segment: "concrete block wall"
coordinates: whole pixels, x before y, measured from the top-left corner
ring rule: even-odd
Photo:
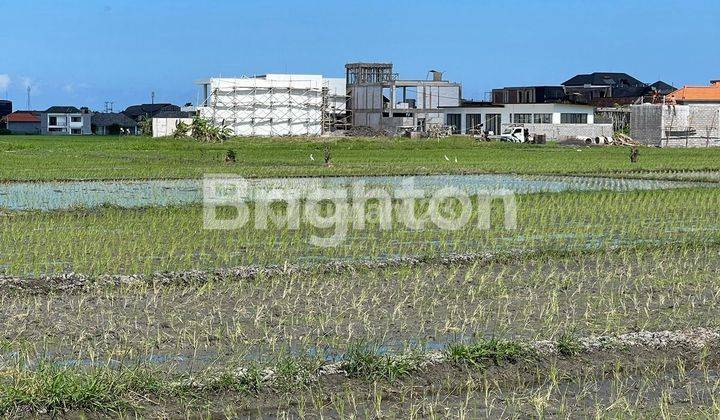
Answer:
[[[631,137],[640,142],[647,145],[666,147],[705,147],[720,146],[720,106],[716,105],[637,105],[631,107]]]
[[[662,136],[662,132],[663,110],[661,105],[631,105],[630,126],[630,136],[635,140],[643,144],[648,145],[659,146]]]

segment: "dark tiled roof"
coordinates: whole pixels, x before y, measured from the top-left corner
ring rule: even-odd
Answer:
[[[589,74],[579,74],[561,84],[567,86],[582,86],[586,85],[605,86],[645,86],[644,83],[625,73],[601,72],[596,72]]]
[[[193,114],[189,112],[179,111],[164,110],[159,112],[155,114],[153,118],[190,118]]]
[[[180,107],[172,104],[166,103],[159,103],[157,104],[146,104],[134,105],[127,108],[122,113],[131,118],[136,120],[142,116],[154,117],[158,112],[165,111],[179,111]]]
[[[73,106],[53,106],[44,111],[47,113],[64,113],[68,114],[75,113],[80,113],[79,109]]]
[[[651,88],[654,88],[657,93],[665,95],[677,90],[678,89],[669,84],[662,81],[658,81],[650,85]]]
[[[96,113],[92,115],[91,124],[100,127],[106,127],[115,125],[126,128],[131,128],[137,126],[137,122],[129,117],[122,113]]]

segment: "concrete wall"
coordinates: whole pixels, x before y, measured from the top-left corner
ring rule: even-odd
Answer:
[[[631,137],[640,142],[647,145],[665,147],[701,147],[720,146],[720,105],[660,105],[644,104],[631,106]]]
[[[177,125],[181,121],[188,125],[192,125],[193,119],[191,118],[152,118],[152,129],[153,137],[164,137],[173,135],[175,133]]]
[[[40,123],[30,123],[12,122],[8,122],[6,128],[14,134],[40,134],[41,130]]]
[[[420,85],[417,88],[416,107],[422,109],[434,109],[440,107],[451,107],[460,105],[460,100],[461,90],[460,86],[434,86],[430,85],[426,86]]]

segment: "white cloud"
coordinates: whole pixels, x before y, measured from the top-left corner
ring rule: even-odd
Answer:
[[[67,93],[73,93],[75,90],[75,88],[73,84],[72,83],[68,83],[64,85],[62,89]]]
[[[11,82],[9,75],[5,74],[0,74],[0,90],[3,90],[7,89]]]

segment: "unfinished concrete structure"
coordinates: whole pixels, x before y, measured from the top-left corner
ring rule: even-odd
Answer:
[[[431,80],[400,80],[391,63],[350,63],[345,65],[348,102],[348,109],[351,113],[352,125],[358,127],[368,127],[393,133],[409,130],[424,132],[434,126],[443,126],[445,122],[443,107],[459,106],[461,101],[461,84],[442,80],[442,73],[435,71],[428,72],[432,75]]]
[[[238,78],[212,78],[196,82],[201,86],[202,95],[197,109],[200,116],[206,118],[219,125],[230,127],[236,136],[265,136],[318,135],[336,129],[346,129],[349,123],[346,111],[345,78],[325,78],[320,75],[268,74],[262,76]]]
[[[631,137],[635,140],[647,145],[666,147],[703,147],[720,146],[720,105],[685,105],[663,104],[645,104],[631,106]]]

